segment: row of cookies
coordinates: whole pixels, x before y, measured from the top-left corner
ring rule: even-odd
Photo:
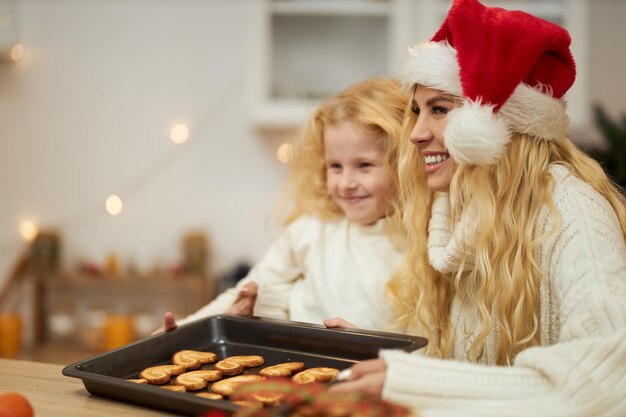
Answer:
[[[304,362],[289,362],[267,367],[260,370],[258,375],[240,375],[245,368],[259,367],[265,363],[264,357],[256,355],[228,357],[214,364],[211,369],[197,369],[206,364],[216,362],[218,358],[215,353],[190,350],[182,350],[173,354],[171,365],[162,365],[146,368],[139,374],[140,378],[128,380],[132,382],[160,385],[165,389],[180,391],[197,391],[203,389],[212,381],[211,392],[201,392],[196,395],[212,399],[220,399],[228,396],[241,384],[273,377],[288,377],[295,373],[292,378],[295,383],[304,384],[315,382],[325,382],[333,380],[339,371],[334,368],[321,367],[304,370]],[[173,385],[162,385],[170,382],[172,377],[176,377]]]

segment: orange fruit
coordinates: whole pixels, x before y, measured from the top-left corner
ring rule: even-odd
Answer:
[[[33,408],[27,399],[21,394],[14,392],[8,392],[0,394],[0,417],[33,417],[34,415]]]

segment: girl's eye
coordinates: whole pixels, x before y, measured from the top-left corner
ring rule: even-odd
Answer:
[[[420,111],[420,108],[414,103],[411,108],[411,110],[414,114],[419,115]]]
[[[341,169],[341,165],[337,163],[332,163],[327,165],[328,169],[335,170],[339,170]]]
[[[362,162],[359,164],[359,168],[363,169],[372,167],[373,165],[372,163],[368,162]]]

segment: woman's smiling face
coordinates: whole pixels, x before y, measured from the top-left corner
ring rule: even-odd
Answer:
[[[416,122],[410,134],[409,139],[417,147],[425,162],[425,170],[427,174],[427,185],[433,191],[448,191],[450,183],[457,166],[456,162],[450,156],[445,145],[444,132],[448,123],[447,114],[457,106],[457,101],[453,96],[439,90],[417,86],[412,101],[412,110],[416,117]]]

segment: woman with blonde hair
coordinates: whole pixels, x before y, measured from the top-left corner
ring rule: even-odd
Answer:
[[[563,96],[575,79],[575,65],[569,49],[570,36],[562,27],[522,12],[486,7],[475,0],[455,0],[442,26],[431,41],[413,45],[403,69],[403,81],[413,94],[411,113],[406,119],[408,141],[401,150],[400,171],[401,200],[410,243],[407,260],[387,286],[397,312],[400,329],[429,337],[429,345],[422,355],[383,350],[380,359],[355,365],[347,382],[332,388],[338,391],[367,390],[416,409],[424,416],[480,415],[509,416],[626,416],[626,200],[597,164],[567,139],[568,122]],[[426,172],[426,182],[420,181],[417,172]]]
[[[408,97],[402,93],[398,81],[378,77],[355,84],[320,105],[309,119],[294,146],[285,198],[284,231],[263,258],[235,288],[226,291],[197,312],[180,321],[179,324],[226,312],[317,323],[338,315],[361,328],[382,330],[390,325],[393,317],[384,302],[384,286],[403,257],[400,235],[388,219],[394,212],[394,202],[397,196],[397,158],[403,117]],[[162,330],[176,327],[172,314],[167,312]]]

